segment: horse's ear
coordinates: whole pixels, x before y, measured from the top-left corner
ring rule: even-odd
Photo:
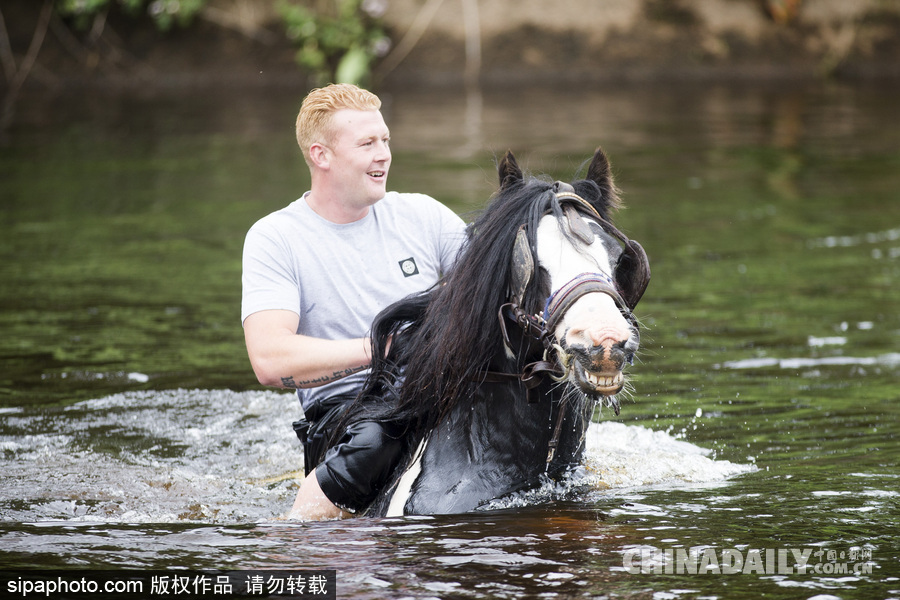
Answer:
[[[501,160],[498,166],[498,171],[500,183],[500,190],[504,189],[515,183],[520,182],[524,179],[523,173],[519,167],[515,158],[510,150]]]
[[[619,208],[621,204],[613,179],[609,161],[602,149],[598,147],[589,166],[586,178],[592,181],[598,185],[602,193],[603,198],[608,202],[611,208]]]

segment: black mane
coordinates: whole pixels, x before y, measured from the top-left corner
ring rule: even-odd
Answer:
[[[561,209],[553,191],[554,183],[532,177],[524,178],[509,153],[500,164],[501,187],[487,207],[469,227],[468,238],[452,271],[432,289],[397,302],[380,313],[373,325],[373,361],[371,373],[349,417],[388,420],[405,424],[407,432],[418,438],[430,431],[458,405],[472,398],[484,370],[509,370],[512,366],[504,350],[498,315],[499,307],[508,301],[511,272],[511,253],[519,227],[525,224],[533,255],[536,247],[535,236],[538,222],[545,213],[561,215]],[[571,183],[576,193],[589,202],[604,219],[619,205],[618,198],[608,173],[588,173],[588,178]],[[546,274],[538,268],[525,294],[521,307],[530,315],[540,312],[550,291]],[[594,181],[609,182],[603,188]]]

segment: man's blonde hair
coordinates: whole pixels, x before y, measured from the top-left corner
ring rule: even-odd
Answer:
[[[379,110],[382,102],[375,94],[351,84],[332,84],[322,88],[313,89],[303,101],[296,121],[296,137],[306,162],[310,163],[310,148],[315,143],[332,143],[334,134],[332,123],[332,114],[342,109],[363,110]]]

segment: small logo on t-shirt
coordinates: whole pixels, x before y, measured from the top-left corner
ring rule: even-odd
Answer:
[[[414,258],[411,257],[406,259],[399,261],[399,264],[403,273],[405,277],[409,277],[418,274],[419,272]]]

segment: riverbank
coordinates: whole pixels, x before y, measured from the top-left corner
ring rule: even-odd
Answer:
[[[549,85],[606,83],[614,81],[668,82],[709,80],[867,80],[900,79],[900,7],[875,0],[806,0],[793,15],[773,13],[773,8],[791,2],[766,0],[588,0],[557,3],[552,9],[542,2],[527,0],[391,0],[385,3],[384,24],[394,46],[375,69],[375,86],[452,85],[476,81],[485,87],[541,83]],[[143,87],[178,87],[187,85],[302,86],[310,82],[294,61],[295,50],[285,36],[272,0],[219,0],[188,28],[159,33],[151,24],[112,13],[90,46],[68,35],[60,25],[50,27],[28,82],[29,86],[64,88],[73,85]],[[39,2],[12,1],[3,8],[14,53],[21,58],[27,49],[40,8]]]
[[[527,1],[476,2],[464,0],[442,3],[422,38],[390,75],[399,79],[439,82],[465,69],[467,49],[471,49],[475,18],[466,14],[466,6],[476,6],[480,51],[479,80],[494,83],[649,81],[818,79],[825,78],[860,79],[900,78],[900,6],[872,0],[810,0],[803,2],[756,0],[612,0],[556,3],[550,11],[543,2]],[[400,31],[412,29],[419,0],[392,0],[389,16]],[[773,9],[793,3],[798,12],[779,14]]]

